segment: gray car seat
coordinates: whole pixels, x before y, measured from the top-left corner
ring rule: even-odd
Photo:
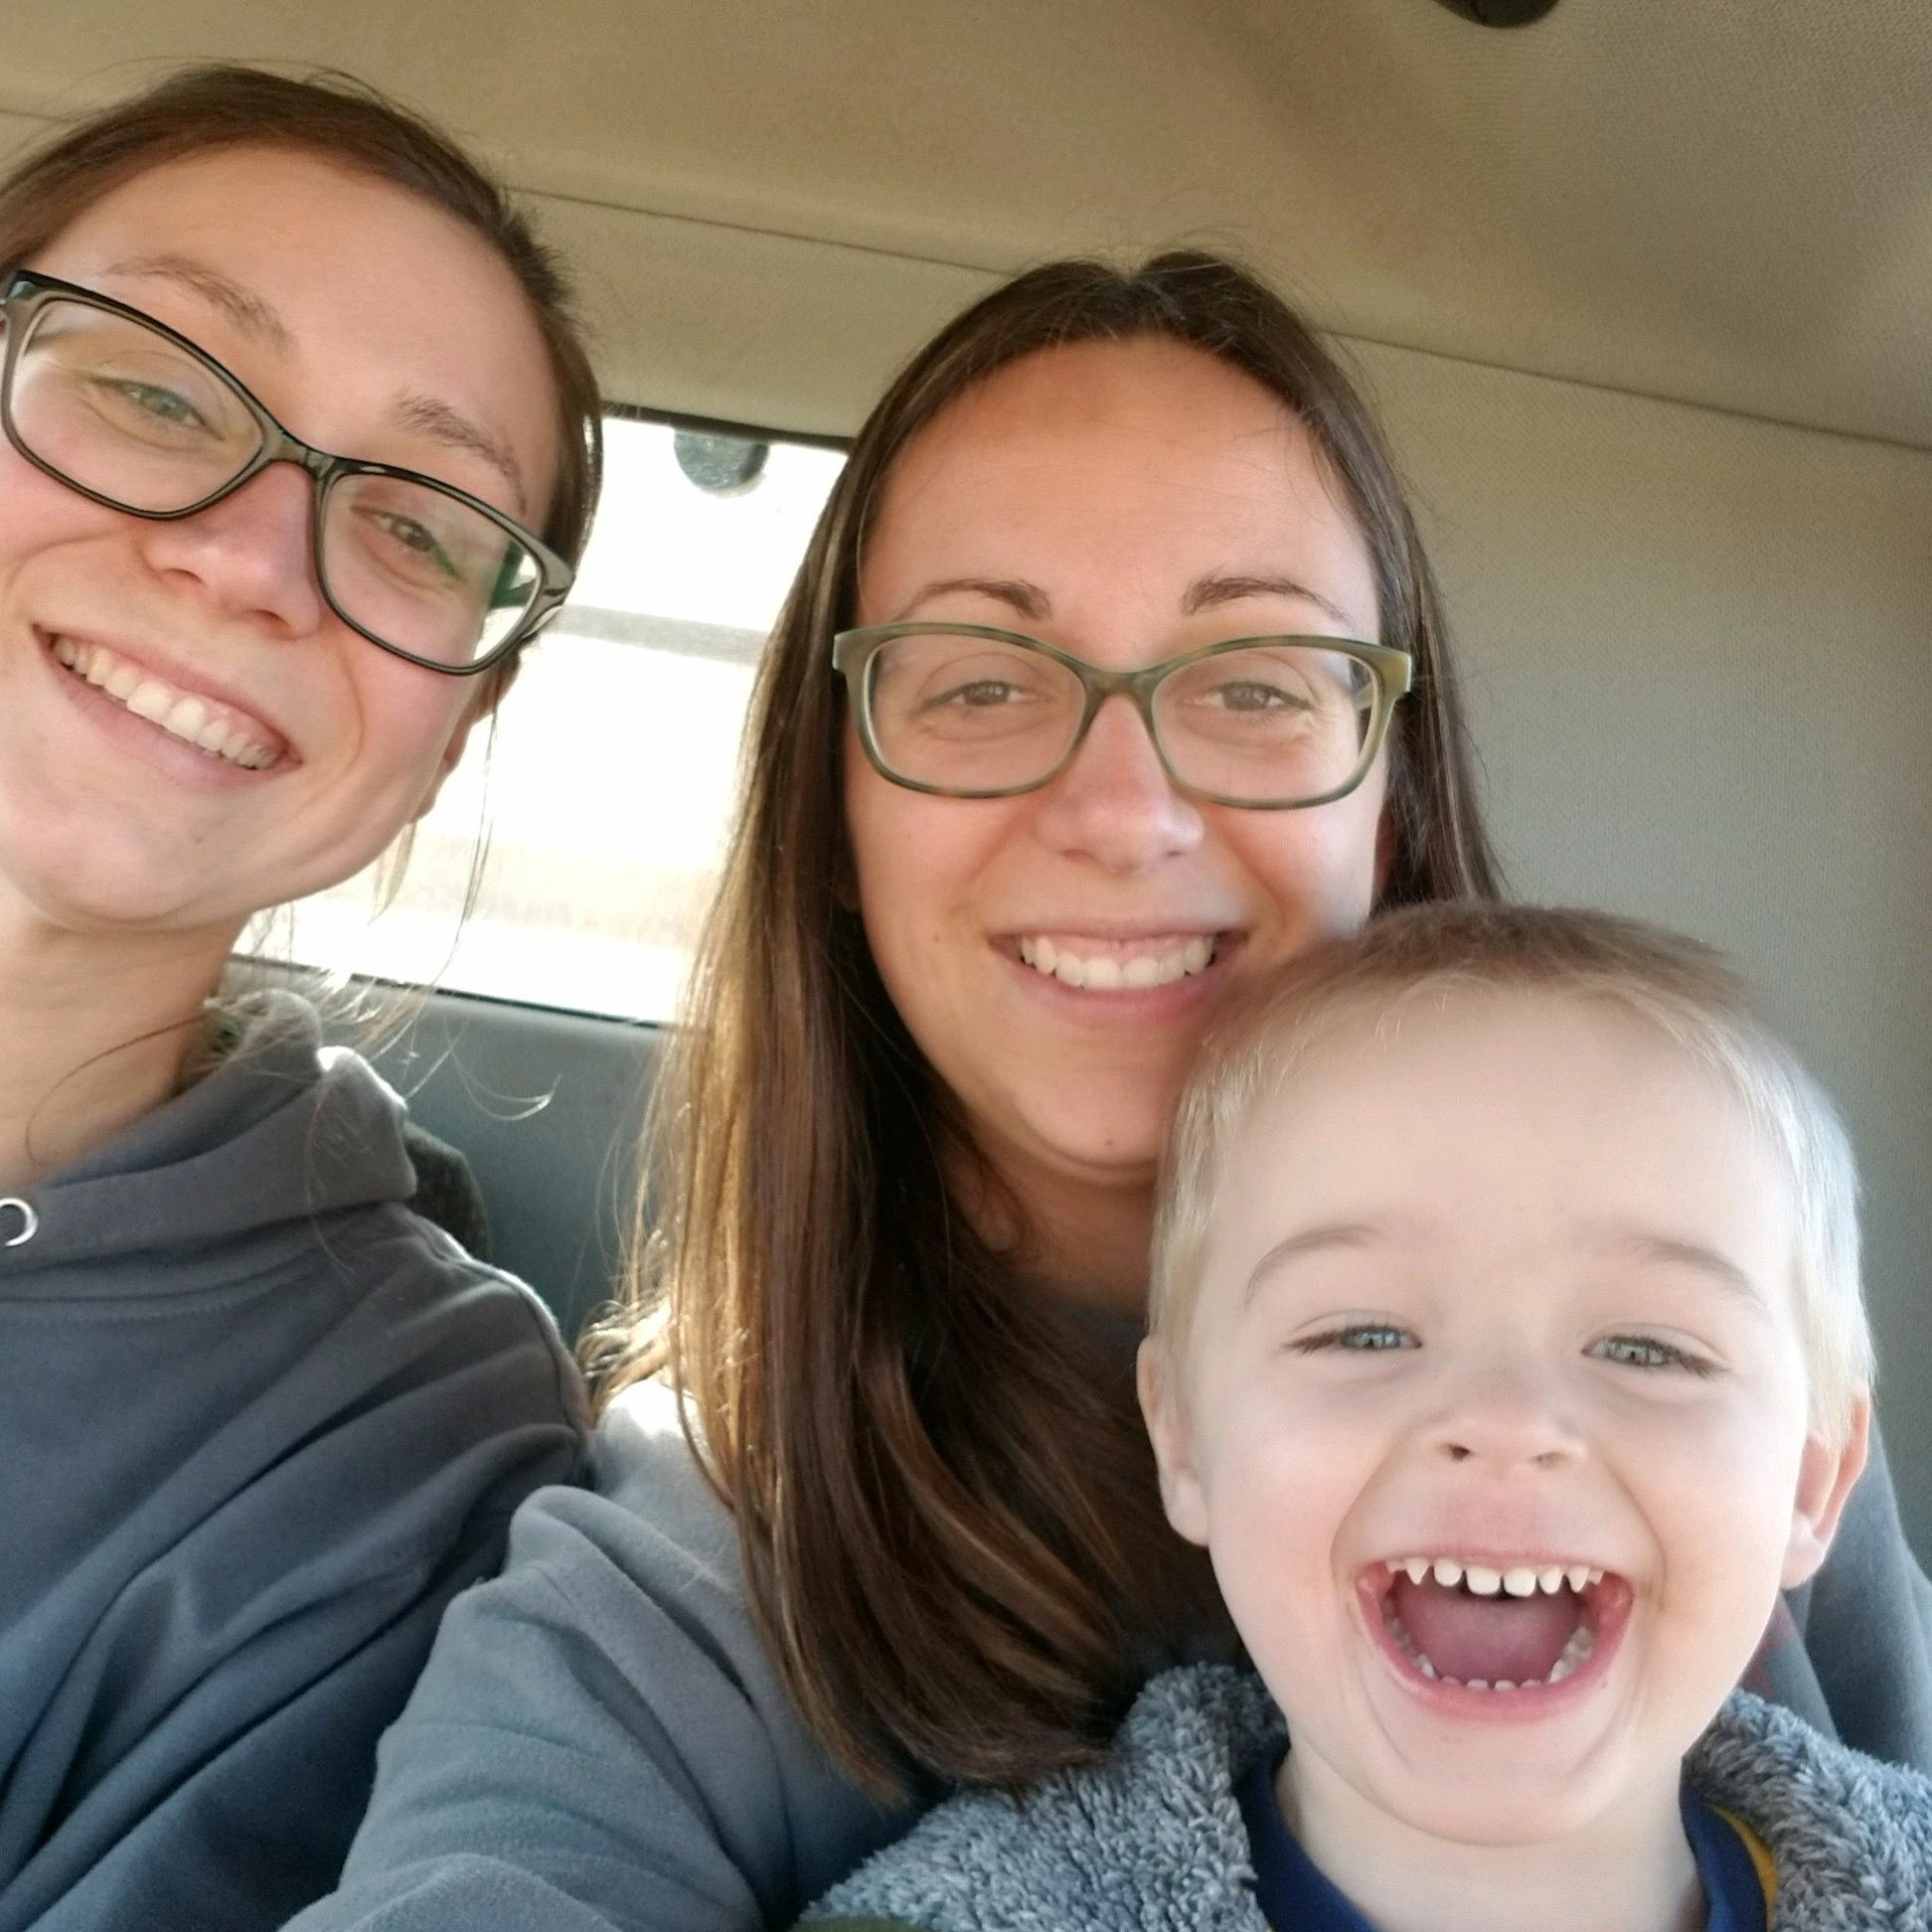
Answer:
[[[654,1027],[447,993],[431,995],[405,1027],[371,1051],[375,1065],[408,1102],[414,1124],[468,1159],[487,1217],[488,1258],[529,1282],[549,1304],[566,1338],[574,1339],[591,1313],[615,1293],[633,1210],[638,1170],[638,1132],[661,1036]],[[428,1158],[417,1166],[424,1188],[416,1206],[475,1248],[484,1235],[447,1165]],[[354,1025],[332,1030],[357,1045]]]

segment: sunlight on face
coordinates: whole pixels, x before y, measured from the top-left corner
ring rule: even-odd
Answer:
[[[1500,1845],[1549,1839],[1675,1794],[1679,1760],[1738,1679],[1768,1622],[1778,1589],[1807,1573],[1837,1459],[1807,1437],[1807,1379],[1792,1290],[1794,1208],[1783,1172],[1726,1086],[1634,1020],[1553,995],[1459,991],[1413,1000],[1382,1027],[1345,1026],[1238,1134],[1224,1178],[1187,1353],[1154,1415],[1171,1515],[1183,1532],[1208,1545],[1229,1609],[1290,1723],[1289,1773],[1302,1806],[1369,1808],[1437,1838]]]

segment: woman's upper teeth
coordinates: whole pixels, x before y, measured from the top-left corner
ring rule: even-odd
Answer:
[[[135,714],[211,756],[249,769],[263,769],[277,761],[279,753],[236,715],[199,697],[178,691],[148,672],[99,645],[59,636],[53,640],[53,654],[68,669]]]
[[[1070,986],[1092,990],[1142,989],[1164,985],[1204,970],[1213,957],[1213,940],[1205,934],[1152,946],[1143,951],[1123,950],[1119,946],[1082,953],[1075,942],[1042,935],[1022,937],[1017,945],[1022,962]]]

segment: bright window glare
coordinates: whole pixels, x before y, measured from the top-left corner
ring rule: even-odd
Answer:
[[[372,874],[296,907],[292,953],[302,963],[522,1001],[647,1020],[669,1019],[676,1011],[696,926],[710,895],[734,795],[737,749],[754,666],[844,457],[839,452],[774,441],[757,480],[724,495],[699,487],[680,466],[669,426],[615,418],[607,423],[605,490],[571,603],[525,659],[494,731],[476,731],[469,752],[419,829],[401,894],[378,914]],[[489,840],[478,904],[466,922],[460,914],[485,826]]]

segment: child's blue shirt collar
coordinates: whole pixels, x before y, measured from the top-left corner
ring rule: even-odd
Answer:
[[[1237,1793],[1257,1879],[1257,1903],[1273,1932],[1373,1932],[1369,1923],[1315,1864],[1284,1826],[1274,1797],[1274,1780],[1288,1748],[1285,1739],[1259,1757],[1238,1783]],[[1685,1785],[1680,1789],[1683,1822],[1710,1907],[1704,1932],[1767,1932],[1766,1900],[1751,1853],[1736,1830]]]

